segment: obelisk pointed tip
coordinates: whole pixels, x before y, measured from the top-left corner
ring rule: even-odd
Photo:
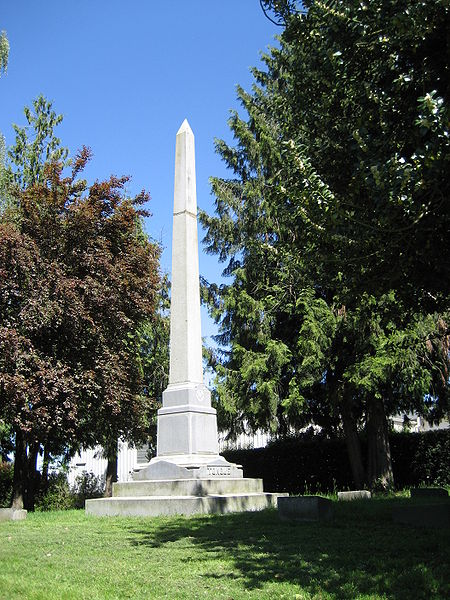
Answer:
[[[177,133],[177,135],[187,132],[193,134],[192,130],[186,118],[184,120],[179,129]]]

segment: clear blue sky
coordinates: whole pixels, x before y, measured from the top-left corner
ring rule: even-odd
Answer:
[[[211,212],[213,204],[208,179],[214,175],[225,175],[225,167],[214,151],[214,137],[231,139],[227,124],[230,109],[237,108],[236,85],[249,89],[252,83],[250,67],[259,64],[260,52],[275,44],[274,36],[281,32],[262,13],[258,0],[91,0],[0,0],[0,30],[6,30],[10,44],[10,55],[7,75],[0,78],[0,129],[9,145],[14,141],[11,123],[26,124],[22,109],[41,93],[53,101],[55,110],[65,116],[57,132],[63,143],[73,154],[83,145],[90,146],[95,154],[86,174],[89,181],[115,175],[131,175],[129,191],[133,195],[145,187],[152,197],[149,207],[153,215],[146,223],[148,233],[163,244],[162,268],[170,273],[175,134],[184,118],[188,119],[196,138],[197,190],[199,206]],[[200,272],[211,281],[218,281],[222,267],[215,257],[205,256],[200,247]],[[208,336],[212,331],[211,324],[203,317],[203,333]]]

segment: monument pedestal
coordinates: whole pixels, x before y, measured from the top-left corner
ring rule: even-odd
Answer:
[[[167,460],[182,466],[213,461],[219,458],[216,414],[216,410],[211,407],[210,392],[202,383],[193,383],[188,382],[181,384],[171,384],[163,393],[163,407],[158,411],[157,430],[157,458],[152,461]]]
[[[126,516],[147,517],[163,515],[190,515],[206,513],[223,513],[250,511],[257,511],[277,506],[277,497],[288,494],[273,494],[263,492],[263,483],[261,479],[237,478],[201,478],[133,481],[113,484],[113,497],[107,498],[86,500],[86,513],[99,516]]]

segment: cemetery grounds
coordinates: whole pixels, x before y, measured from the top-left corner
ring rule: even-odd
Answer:
[[[0,600],[54,600],[147,599],[151,598],[188,599],[210,598],[227,600],[245,598],[262,599],[370,599],[439,600],[450,597],[450,529],[406,526],[392,522],[392,508],[416,502],[405,497],[378,497],[368,501],[334,502],[334,518],[328,522],[289,523],[280,521],[276,511],[184,517],[132,518],[101,518],[88,516],[81,510],[30,513],[25,521],[0,523]]]

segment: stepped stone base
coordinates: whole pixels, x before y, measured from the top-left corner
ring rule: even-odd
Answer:
[[[212,479],[190,479],[147,481],[132,481],[113,484],[113,497],[162,496],[197,496],[201,497],[211,495],[262,493],[263,487],[261,479],[241,478],[216,478]]]
[[[188,479],[158,480],[146,481],[134,481],[113,484],[113,498],[92,499],[86,501],[86,513],[98,516],[132,516],[187,515],[213,513],[223,513],[251,511],[257,511],[276,506],[277,498],[288,494],[276,494],[263,492],[262,479],[238,478]]]

